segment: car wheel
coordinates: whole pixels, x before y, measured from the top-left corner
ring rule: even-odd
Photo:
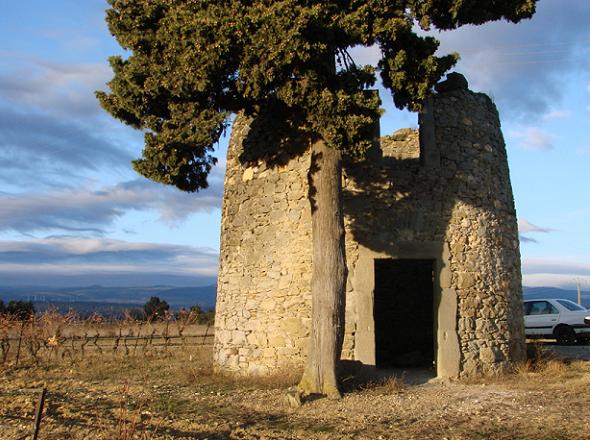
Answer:
[[[564,326],[557,327],[554,332],[558,344],[563,345],[571,345],[575,344],[576,340],[576,334],[573,328],[569,326],[563,325]]]

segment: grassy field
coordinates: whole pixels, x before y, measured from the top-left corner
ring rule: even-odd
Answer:
[[[516,367],[513,373],[502,377],[474,380],[468,382],[426,381],[409,385],[403,377],[392,377],[373,382],[347,376],[344,381],[346,391],[342,400],[311,399],[298,408],[291,408],[286,401],[286,389],[297,382],[299,371],[279,372],[274,376],[262,379],[237,379],[216,374],[211,366],[211,346],[207,343],[150,347],[146,350],[86,350],[85,354],[62,355],[68,341],[47,356],[23,357],[18,367],[12,354],[0,369],[0,439],[31,439],[37,395],[23,392],[27,389],[46,386],[48,391],[39,439],[358,439],[590,439],[590,363],[585,361],[563,362],[543,353],[534,361]]]
[[[192,346],[212,344],[213,330],[212,324],[204,325],[196,323],[196,316],[190,313],[180,316],[166,315],[166,319],[142,321],[132,319],[108,320],[97,314],[83,320],[73,313],[64,315],[50,311],[23,321],[4,315],[0,315],[0,364],[18,366],[50,364],[59,358],[63,359],[67,357],[73,363],[93,354],[134,355],[147,356],[151,353],[167,352],[174,347],[185,349]]]

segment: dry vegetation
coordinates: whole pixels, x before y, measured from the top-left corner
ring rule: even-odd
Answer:
[[[346,375],[346,396],[338,402],[325,399],[310,400],[296,410],[286,404],[286,388],[296,383],[298,372],[293,370],[263,379],[238,380],[215,374],[211,366],[211,346],[197,336],[192,339],[171,338],[166,346],[165,323],[152,323],[160,337],[144,348],[142,339],[135,351],[129,342],[126,350],[121,336],[117,349],[113,349],[118,335],[129,335],[130,325],[136,336],[138,323],[87,324],[85,328],[56,316],[53,321],[22,331],[21,356],[17,367],[13,342],[0,370],[0,439],[31,439],[36,397],[22,392],[24,388],[48,387],[47,399],[39,439],[260,439],[398,439],[402,438],[431,439],[582,439],[590,437],[590,412],[587,401],[590,394],[590,363],[584,361],[564,362],[538,350],[528,363],[518,366],[512,375],[464,382],[420,381],[411,385],[412,376],[392,377],[370,382]],[[20,323],[3,322],[0,339],[21,334]],[[92,340],[82,348],[82,343],[97,330],[110,338],[101,339],[102,351],[92,347]],[[178,336],[175,322],[169,322],[169,335]],[[42,338],[56,339],[58,344],[41,342]],[[153,330],[144,333],[148,339]]]
[[[146,356],[153,352],[168,351],[174,347],[186,348],[190,346],[212,343],[212,325],[196,325],[197,317],[194,313],[186,312],[176,317],[170,314],[165,314],[164,319],[143,321],[134,319],[128,315],[123,319],[108,319],[96,314],[82,320],[73,312],[63,315],[53,311],[49,311],[38,317],[34,315],[25,321],[9,315],[0,315],[0,361],[3,366],[50,365],[58,359],[68,358],[70,362],[76,362],[91,354],[101,354],[109,353],[126,356],[137,355]]]

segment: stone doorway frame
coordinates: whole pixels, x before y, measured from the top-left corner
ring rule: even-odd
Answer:
[[[364,366],[374,370],[376,366],[375,339],[375,328],[373,314],[375,280],[374,263],[375,259],[429,259],[434,261],[433,296],[435,341],[434,342],[436,375],[440,378],[451,378],[459,376],[460,355],[459,342],[457,330],[457,295],[455,290],[451,288],[450,252],[447,243],[427,242],[405,242],[396,244],[395,248],[387,252],[375,252],[363,246],[359,246],[359,257],[355,267],[352,283],[357,311],[357,317],[355,339],[355,360],[360,361]]]

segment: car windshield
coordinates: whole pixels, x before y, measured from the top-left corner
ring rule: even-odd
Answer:
[[[572,301],[559,299],[557,302],[571,311],[584,311],[587,310],[583,307],[573,302]]]

